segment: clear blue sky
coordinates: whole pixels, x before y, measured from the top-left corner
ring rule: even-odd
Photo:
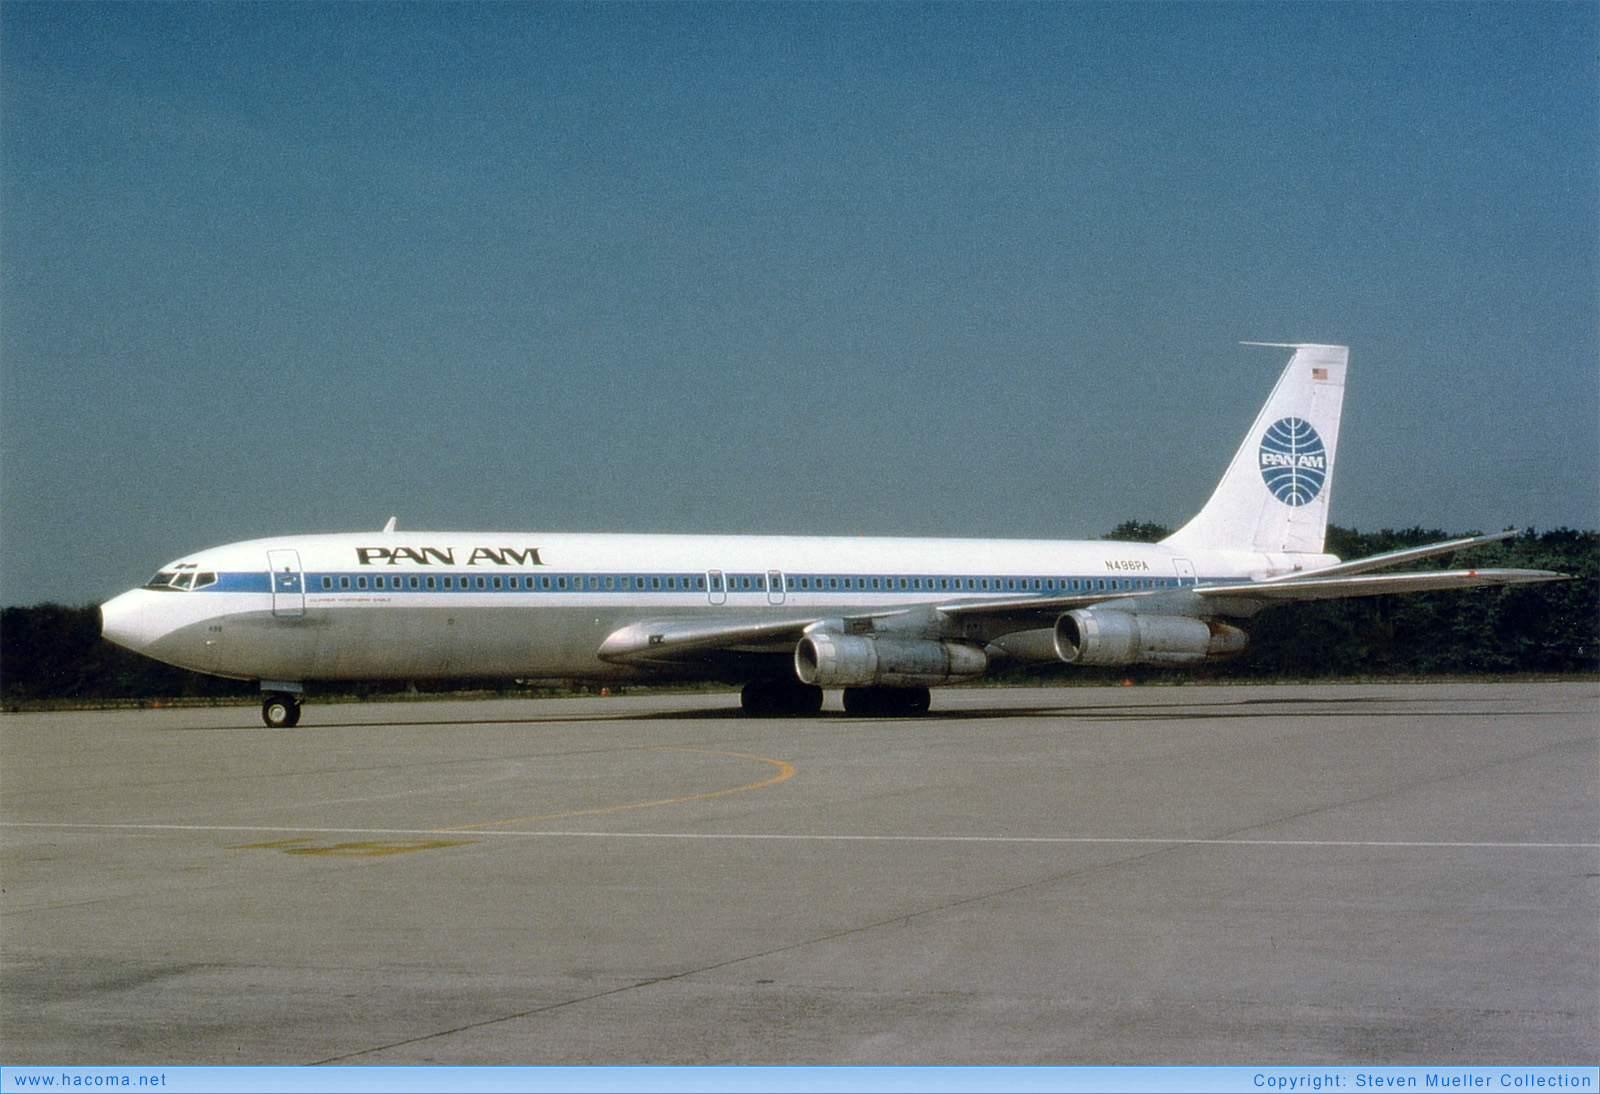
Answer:
[[[1238,347],[1239,340],[1348,342],[1353,351],[1332,519],[1364,530],[1419,525],[1454,530],[1600,525],[1600,8],[1593,4],[738,4],[5,4],[0,7],[0,602],[104,599],[188,550],[258,535],[380,527],[391,514],[405,527],[1074,537],[1100,535],[1125,518],[1179,524],[1204,502],[1282,366],[1281,352]]]

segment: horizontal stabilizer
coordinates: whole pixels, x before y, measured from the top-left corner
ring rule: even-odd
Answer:
[[[1465,538],[1398,550],[1342,563],[1315,571],[1313,576],[1320,578],[1365,573],[1419,560],[1452,553],[1461,550],[1503,541],[1519,534],[1516,529],[1488,535]],[[1266,579],[1267,583],[1294,579],[1305,575],[1297,573]]]
[[[1323,576],[1322,572],[1267,581],[1201,586],[1192,591],[1205,598],[1236,598],[1275,602],[1319,600],[1537,583],[1570,579],[1569,575],[1543,570],[1509,569],[1412,572],[1355,576]]]

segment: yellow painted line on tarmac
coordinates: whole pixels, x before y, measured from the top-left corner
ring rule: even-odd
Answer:
[[[681,748],[660,748],[651,750],[691,753],[729,757],[768,764],[778,769],[777,773],[763,780],[734,787],[675,797],[563,812],[544,814],[441,828],[433,830],[439,832],[469,831],[539,821],[545,821],[597,815],[700,801],[726,795],[756,790],[784,781],[795,773],[795,768],[785,761],[757,755],[717,750]]]
[[[288,854],[328,856],[373,857],[471,844],[475,841],[427,839],[348,841],[328,844],[305,838],[291,839],[230,846],[224,849],[260,849],[279,850]]]

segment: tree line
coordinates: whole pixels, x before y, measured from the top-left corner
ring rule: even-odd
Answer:
[[[1264,612],[1248,625],[1252,646],[1243,658],[1180,673],[1211,679],[1240,679],[1502,675],[1520,673],[1592,673],[1600,670],[1600,535],[1560,529],[1541,533],[1529,532],[1460,557],[1428,560],[1408,568],[1501,567],[1556,570],[1576,576],[1574,581],[1510,588],[1299,603]],[[9,704],[45,700],[106,701],[124,699],[248,697],[256,693],[255,684],[207,676],[164,665],[112,645],[100,637],[98,608],[45,604],[0,611],[0,696]],[[1327,551],[1348,560],[1457,537],[1418,528],[1370,533],[1329,526]],[[1014,675],[1061,680],[1154,679],[1179,673],[1147,666],[1094,670],[1047,664]],[[1152,542],[1169,534],[1169,528],[1128,520],[1103,538]]]

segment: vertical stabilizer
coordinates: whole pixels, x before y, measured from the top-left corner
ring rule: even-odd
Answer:
[[[1197,516],[1163,542],[1171,546],[1277,553],[1319,554],[1323,551],[1348,356],[1347,346],[1294,344],[1295,353],[1211,498]]]

